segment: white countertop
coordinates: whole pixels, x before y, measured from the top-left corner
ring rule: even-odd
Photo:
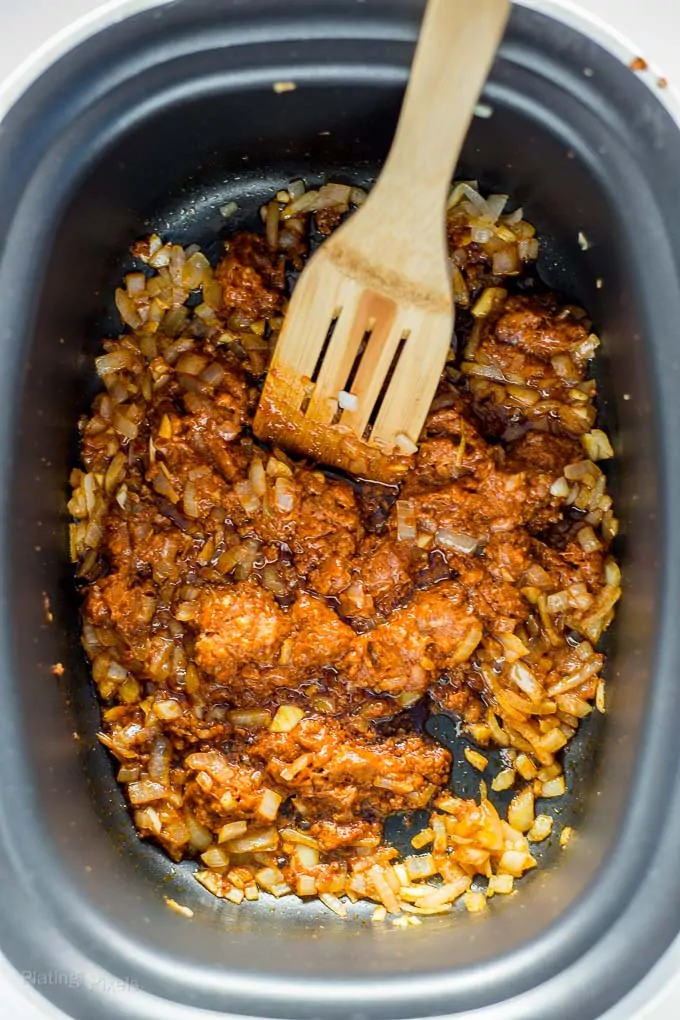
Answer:
[[[622,36],[634,42],[635,51],[666,77],[680,95],[680,0],[555,0],[555,4],[574,11],[583,10],[615,27]],[[0,0],[0,86],[18,75],[22,64],[43,45],[48,45],[58,33],[67,32],[78,19],[93,15],[105,8],[116,9],[124,0],[21,0]],[[656,967],[625,1001],[607,1014],[602,1020],[670,1020],[679,1012],[680,990],[680,937]],[[68,1020],[65,1016],[52,1007],[0,957],[0,1018],[10,1020]],[[205,1013],[206,1020],[216,1015]],[[522,1],[531,6],[531,0]],[[192,1011],[192,1018],[199,1015]]]

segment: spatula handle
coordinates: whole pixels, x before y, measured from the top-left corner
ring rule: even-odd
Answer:
[[[433,229],[441,231],[442,211],[451,178],[467,133],[475,106],[484,84],[504,30],[511,6],[508,0],[429,0],[425,14],[398,127],[390,154],[375,190],[375,204],[384,210],[397,208],[403,237],[425,236],[430,244]]]

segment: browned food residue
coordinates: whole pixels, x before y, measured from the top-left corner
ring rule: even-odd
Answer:
[[[649,65],[645,59],[639,56],[630,61],[629,67],[632,71],[637,72],[643,72],[647,70]]]
[[[448,210],[448,234],[458,316],[456,344],[401,489],[343,478],[258,443],[250,430],[262,380],[287,304],[286,270],[303,265],[315,200],[298,194],[282,202],[276,244],[250,232],[233,238],[215,272],[202,254],[150,238],[134,247],[150,275],[131,273],[115,296],[127,329],[96,362],[105,387],[80,425],[82,467],[73,472],[71,552],[84,588],[83,640],[103,706],[103,742],[115,756],[139,834],[159,842],[173,859],[200,857],[205,888],[238,904],[261,894],[319,896],[330,909],[345,917],[345,896],[372,899],[390,912],[438,913],[463,894],[467,910],[478,913],[486,901],[469,886],[479,873],[489,879],[487,896],[511,892],[514,880],[535,865],[531,847],[550,833],[552,820],[534,812],[534,797],[557,797],[565,790],[560,753],[594,705],[604,661],[596,646],[620,596],[619,571],[608,550],[618,526],[598,461],[613,456],[607,436],[596,428],[595,385],[587,370],[599,343],[583,311],[525,282],[539,248],[532,225],[516,216],[492,217],[492,230],[479,225],[479,203],[462,188]],[[484,793],[478,802],[457,797],[451,754],[422,729],[428,711],[446,712],[458,720],[469,741],[468,761],[484,769],[491,789],[517,789],[506,820]],[[383,822],[392,812],[427,808],[428,820],[404,863],[383,839]],[[474,748],[505,747],[505,768],[496,780]],[[202,299],[190,310],[184,302],[198,290]]]

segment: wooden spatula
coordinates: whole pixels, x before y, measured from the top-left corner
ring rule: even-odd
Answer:
[[[437,387],[452,338],[454,307],[445,233],[445,204],[451,179],[477,101],[499,43],[510,10],[509,0],[429,0],[395,139],[381,175],[364,205],[319,248],[304,270],[294,291],[261,397],[254,427],[257,437],[363,478],[386,482],[396,481],[407,467]]]

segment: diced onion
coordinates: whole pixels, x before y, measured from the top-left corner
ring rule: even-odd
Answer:
[[[148,773],[151,779],[166,784],[169,778],[169,770],[172,751],[170,743],[166,737],[159,735],[154,740],[149,757],[148,766]]]
[[[183,272],[182,283],[185,288],[190,291],[196,290],[203,282],[206,277],[206,271],[210,274],[211,268],[207,258],[199,251],[192,254],[186,261]]]
[[[488,316],[500,302],[504,300],[507,296],[507,291],[502,288],[492,287],[488,287],[483,292],[475,304],[472,309],[472,314],[477,318],[482,318]]]
[[[357,412],[359,405],[359,401],[357,396],[347,391],[340,391],[338,398],[338,405],[340,409],[352,412]]]
[[[490,241],[494,235],[494,231],[491,227],[473,226],[471,230],[471,238],[474,243],[484,244]]]
[[[536,679],[533,673],[522,662],[515,662],[511,668],[510,672],[510,676],[519,688],[533,701],[540,701],[544,695],[544,691],[541,685]]]
[[[409,856],[404,859],[404,864],[408,877],[411,881],[415,881],[425,879],[436,874],[438,869],[431,853],[415,856]]]
[[[504,653],[504,657],[507,662],[511,664],[521,658],[529,654],[529,650],[525,644],[515,635],[511,633],[502,633],[498,635],[499,642],[503,645]]]
[[[478,193],[476,180],[471,182],[459,182],[455,183],[448,200],[446,209],[450,210],[460,203],[463,199],[467,199],[474,207],[479,215],[489,217],[490,215],[488,204],[484,198]]]
[[[412,838],[411,843],[414,849],[420,849],[433,842],[434,836],[434,831],[430,828],[426,828]]]
[[[250,575],[260,552],[260,543],[254,539],[248,539],[243,542],[241,547],[242,553],[235,567],[235,579],[239,581],[246,580]]]
[[[266,820],[273,821],[277,816],[280,805],[282,801],[282,797],[274,791],[270,789],[263,789],[261,799],[257,809],[258,814]]]
[[[141,780],[138,782],[129,784],[128,789],[128,795],[133,805],[141,805],[165,798],[168,794],[168,790],[163,784],[148,780]]]
[[[390,913],[398,914],[401,908],[397,897],[394,891],[388,882],[385,875],[385,870],[379,864],[372,866],[369,872],[369,876],[374,886],[376,892],[383,904]]]
[[[170,720],[179,718],[182,714],[182,707],[178,702],[173,699],[167,699],[155,703],[154,707],[154,711],[158,718],[165,720]]]
[[[313,867],[319,864],[320,856],[319,850],[303,844],[297,844],[295,850],[295,854],[300,864],[304,867]]]
[[[396,504],[397,518],[397,536],[399,541],[412,541],[416,538],[417,532],[415,508],[412,502],[404,500],[398,500]]]
[[[296,881],[295,891],[299,897],[314,896],[317,894],[317,883],[315,877],[308,875],[299,875]]]
[[[514,785],[515,779],[515,769],[507,768],[500,771],[493,779],[491,785],[491,789],[495,792],[500,792],[510,788]]]
[[[320,847],[317,840],[307,834],[291,828],[285,828],[280,830],[281,837],[288,842],[308,847],[318,851]]]
[[[485,378],[495,382],[505,383],[506,379],[502,369],[495,365],[481,364],[473,362],[463,362],[461,369],[464,374],[481,378]]]
[[[486,201],[489,214],[493,222],[496,223],[502,214],[509,200],[509,196],[500,194],[492,194],[487,197]]]
[[[137,330],[142,326],[143,322],[142,318],[135,304],[127,292],[121,288],[117,288],[115,292],[115,301],[118,312],[123,322],[133,330]]]
[[[306,188],[305,184],[303,180],[298,179],[291,182],[287,187],[288,194],[293,201],[305,194]]]
[[[288,594],[288,587],[282,579],[276,564],[269,564],[263,568],[262,579],[263,586],[277,596],[284,597]]]
[[[508,244],[492,255],[492,271],[494,275],[501,275],[517,273],[520,267],[520,261],[516,244]]]
[[[482,912],[487,909],[487,899],[483,892],[469,891],[464,894],[464,902],[466,909],[469,913],[477,913]]]
[[[538,258],[539,252],[539,241],[535,238],[523,238],[518,241],[518,252],[519,256],[522,261],[532,261]]]
[[[223,843],[245,835],[248,826],[246,821],[242,820],[225,824],[220,830],[218,837],[219,843]]]
[[[213,846],[201,854],[201,860],[205,863],[207,867],[212,868],[225,867],[229,865],[230,859],[229,853],[221,847]]]
[[[517,224],[523,219],[524,215],[523,207],[520,206],[514,211],[503,216],[503,223],[509,226],[512,226]]]
[[[507,811],[508,822],[512,827],[520,832],[525,833],[530,829],[534,822],[534,795],[532,789],[528,788],[518,793],[512,800]]]
[[[492,875],[489,880],[488,887],[488,893],[507,895],[513,892],[514,880],[513,876],[509,874],[504,875]]]
[[[249,482],[255,494],[259,497],[265,497],[267,490],[266,476],[263,462],[258,457],[254,457],[251,463],[249,473]]]
[[[255,729],[268,727],[271,721],[271,713],[265,709],[241,709],[237,710],[233,710],[227,713],[227,718],[231,721],[233,725],[250,729]]]
[[[302,194],[285,207],[282,216],[283,219],[288,219],[310,211],[315,206],[319,193],[317,190],[310,190]]]
[[[234,490],[243,508],[248,515],[254,515],[260,510],[260,501],[249,480],[236,483]]]
[[[521,877],[524,872],[534,865],[533,859],[526,853],[516,850],[506,850],[500,859],[498,867],[500,873],[508,874],[514,877]]]
[[[273,456],[269,458],[266,467],[266,474],[275,478],[283,477],[290,478],[292,477],[292,471],[288,464],[276,457]]]
[[[231,840],[228,844],[228,849],[233,853],[241,853],[262,852],[275,849],[278,845],[279,841],[279,832],[273,827],[255,832],[249,833],[239,838]]]
[[[466,759],[476,770],[483,772],[486,768],[488,764],[488,758],[482,754],[469,747],[465,747],[464,754]]]
[[[351,188],[346,185],[335,183],[329,183],[320,188],[314,208],[320,210],[327,208],[339,207],[342,208],[347,206],[350,200]]]
[[[601,550],[601,544],[594,531],[590,525],[584,525],[578,532],[576,537],[579,544],[586,553],[595,552]]]
[[[193,848],[199,851],[205,851],[212,842],[212,835],[209,829],[205,826],[199,823],[191,814],[186,819],[187,827],[189,832],[190,844]]]
[[[279,233],[280,211],[279,203],[276,201],[270,201],[266,208],[266,214],[265,225],[267,242],[271,249],[275,249],[278,245]]]
[[[466,554],[471,554],[475,552],[478,546],[478,540],[471,536],[444,528],[440,528],[435,535],[435,543],[441,547],[451,549]]]
[[[614,455],[614,451],[606,434],[603,430],[598,429],[595,429],[583,435],[581,440],[589,458],[593,461],[611,459]]]
[[[304,710],[294,705],[282,705],[278,709],[269,728],[271,732],[277,732],[286,733],[292,731],[304,717]]]
[[[541,796],[545,798],[552,798],[561,796],[565,793],[566,787],[564,776],[558,776],[556,778],[543,783],[541,790]]]
[[[113,416],[112,422],[114,429],[118,432],[125,438],[132,441],[137,438],[138,432],[138,427],[136,423],[131,420],[126,414],[121,411],[116,411]]]
[[[134,362],[134,356],[130,350],[122,349],[101,356],[95,359],[95,365],[97,372],[101,377],[130,368]]]
[[[275,502],[278,509],[285,513],[289,513],[294,509],[295,505],[296,487],[290,478],[280,474],[276,479],[274,489]],[[281,466],[286,468],[286,465]]]
[[[224,894],[224,898],[237,905],[241,903],[245,897],[244,891],[236,887],[233,887]]]
[[[532,826],[527,835],[529,842],[538,842],[542,841],[548,837],[552,831],[553,825],[553,818],[545,814],[541,814],[536,817]]]
[[[400,452],[406,455],[412,455],[418,452],[418,446],[404,433],[399,433],[395,439],[395,444]]]
[[[162,822],[157,812],[154,808],[148,807],[134,812],[134,818],[135,824],[138,829],[151,831],[158,836],[162,830]]]
[[[188,351],[180,356],[175,365],[175,369],[179,373],[191,376],[199,376],[205,368],[208,360],[206,357]]]

